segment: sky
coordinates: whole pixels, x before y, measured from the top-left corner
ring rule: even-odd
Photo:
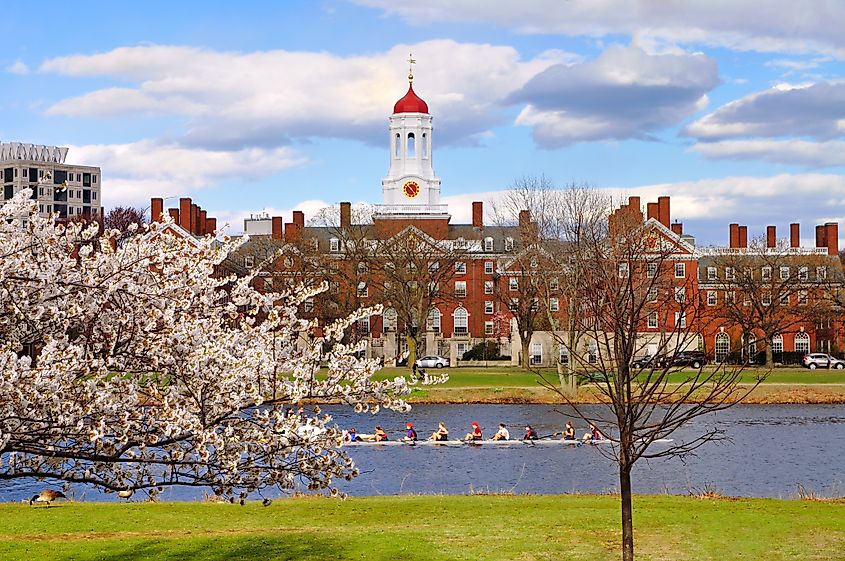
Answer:
[[[149,206],[149,198],[188,196],[237,234],[250,212],[290,217],[292,209],[304,210],[307,218],[336,202],[379,203],[389,160],[388,120],[394,103],[406,93],[409,52],[416,58],[414,87],[434,115],[433,162],[454,223],[470,222],[471,200],[493,201],[522,177],[543,175],[558,185],[588,184],[620,196],[672,196],[672,216],[702,244],[725,245],[730,222],[749,225],[749,236],[762,236],[770,223],[785,237],[790,222],[801,222],[804,244],[813,246],[813,225],[845,218],[845,2],[837,0],[535,0],[428,0],[421,2],[350,0],[203,2],[119,2],[113,1],[42,2],[37,18],[28,10],[6,10],[0,24],[5,41],[0,60],[0,137],[2,141],[69,146],[68,162],[102,167],[104,205]]]

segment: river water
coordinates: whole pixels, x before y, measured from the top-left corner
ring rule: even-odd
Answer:
[[[670,459],[640,460],[631,476],[636,493],[661,493],[684,494],[712,490],[726,495],[760,497],[796,497],[799,485],[822,496],[845,496],[845,407],[834,405],[743,405],[694,420],[671,436],[677,441],[689,440],[714,426],[724,429],[731,442],[706,444],[686,460]],[[616,466],[597,446],[520,446],[498,447],[362,446],[347,448],[363,474],[339,487],[352,495],[443,494],[465,494],[471,492],[555,493],[604,493],[618,490]],[[459,438],[469,431],[471,422],[476,420],[490,437],[500,422],[507,424],[513,437],[520,438],[526,423],[533,425],[541,435],[561,430],[567,418],[571,418],[580,436],[587,426],[561,407],[545,405],[417,405],[408,415],[385,411],[376,416],[353,414],[349,408],[324,408],[343,429],[354,425],[360,432],[370,432],[377,423],[397,437],[407,421],[414,422],[421,439],[434,430],[441,419],[449,426],[451,438]],[[22,480],[0,484],[0,501],[21,500],[44,488],[49,482]],[[196,490],[174,489],[164,492],[164,500],[196,500],[203,494]],[[114,495],[104,496],[80,485],[72,489],[78,499],[113,500]],[[595,405],[595,414],[605,409]],[[265,492],[268,497],[279,492]]]

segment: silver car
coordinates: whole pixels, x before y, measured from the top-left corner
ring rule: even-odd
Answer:
[[[824,368],[830,368],[841,369],[845,368],[845,361],[836,358],[823,353],[811,353],[804,356],[802,360],[802,364],[809,369]]]
[[[417,368],[441,368],[450,366],[450,359],[441,356],[431,355],[432,356],[427,356],[417,359],[416,364]]]

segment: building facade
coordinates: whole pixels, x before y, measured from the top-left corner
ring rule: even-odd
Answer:
[[[258,287],[279,292],[324,284],[328,290],[304,304],[299,315],[323,326],[362,307],[381,305],[383,311],[357,321],[352,338],[367,341],[363,353],[392,365],[408,355],[409,344],[416,347],[416,355],[437,354],[451,358],[453,364],[478,343],[492,343],[516,365],[528,354],[531,366],[550,367],[570,361],[573,353],[579,354],[578,364],[596,362],[603,351],[596,337],[580,337],[572,347],[561,343],[567,339],[558,329],[573,308],[562,288],[568,270],[559,263],[545,263],[536,226],[525,209],[512,224],[486,224],[483,201],[472,202],[472,223],[454,224],[447,205],[440,203],[441,181],[434,171],[433,117],[410,79],[408,91],[395,105],[387,123],[388,171],[382,182],[382,202],[363,212],[344,202],[307,222],[303,211],[294,211],[290,222],[279,216],[253,216],[244,223],[250,239],[224,264],[229,272],[242,273],[259,267]],[[845,348],[839,311],[825,319],[807,312],[841,285],[842,273],[838,253],[838,224],[817,226],[815,248],[800,248],[799,225],[790,225],[790,241],[778,240],[774,226],[766,230],[765,244],[749,244],[747,227],[731,224],[729,247],[701,247],[671,216],[671,199],[667,195],[644,205],[634,196],[607,218],[610,233],[623,221],[632,222],[661,252],[660,265],[650,262],[649,249],[626,265],[619,264],[619,277],[640,275],[646,283],[657,274],[663,279],[660,289],[650,288],[646,305],[650,310],[638,325],[642,356],[667,349],[666,339],[681,329],[695,333],[680,346],[702,350],[713,360],[752,360],[768,345],[783,362],[789,353],[824,350],[836,353]],[[189,198],[168,213],[187,231],[201,236],[217,228]],[[163,212],[161,199],[152,199],[153,217]],[[544,273],[544,290],[532,279]],[[528,332],[521,328],[526,320],[533,326]],[[701,305],[690,314],[690,301]],[[772,282],[771,271],[782,284]]]
[[[3,185],[2,202],[9,200],[22,189],[29,188],[33,190],[32,199],[37,200],[39,212],[43,217],[54,213],[61,219],[86,218],[101,218],[103,213],[101,185],[102,179],[100,167],[76,165],[67,163],[68,148],[51,146],[43,146],[13,142],[0,144],[0,169],[2,169]]]

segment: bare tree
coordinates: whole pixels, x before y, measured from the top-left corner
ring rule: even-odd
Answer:
[[[806,324],[813,324],[827,317],[831,310],[831,303],[824,292],[828,281],[829,256],[821,253],[803,253],[791,248],[785,240],[778,240],[773,247],[768,247],[766,238],[756,238],[743,250],[730,249],[701,264],[707,278],[701,281],[709,305],[716,306],[716,315],[730,326],[740,327],[743,337],[743,357],[746,362],[754,359],[748,353],[752,344],[755,349],[758,338],[762,338],[765,346],[766,367],[773,368],[774,362],[772,342],[774,338]]]
[[[103,227],[110,230],[113,229],[119,231],[118,243],[137,232],[140,227],[149,222],[146,215],[146,210],[135,207],[127,207],[119,206],[110,210],[103,218]],[[133,225],[135,229],[129,227]]]
[[[625,561],[634,559],[633,514],[631,475],[634,465],[641,459],[681,456],[691,453],[704,444],[726,438],[718,428],[705,429],[702,434],[683,442],[666,442],[674,431],[696,418],[734,405],[751,390],[738,391],[739,369],[729,370],[720,364],[714,369],[700,369],[680,375],[671,360],[642,369],[633,367],[631,363],[647,344],[672,356],[697,345],[696,327],[707,319],[702,316],[706,309],[697,298],[693,267],[686,267],[695,258],[666,228],[649,223],[645,226],[639,209],[628,208],[606,216],[602,226],[585,231],[580,252],[572,256],[579,262],[579,292],[583,295],[575,309],[578,330],[595,344],[595,352],[585,357],[574,352],[570,358],[598,373],[601,380],[596,386],[605,408],[604,413],[591,413],[576,403],[553,382],[545,382],[584,420],[597,426],[613,444],[603,451],[614,459],[618,467],[621,497],[622,557]]]

